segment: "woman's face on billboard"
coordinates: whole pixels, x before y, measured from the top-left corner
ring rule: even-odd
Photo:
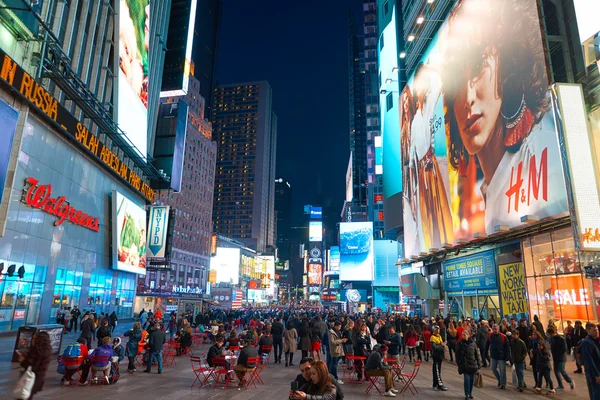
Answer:
[[[454,104],[454,110],[459,132],[465,148],[470,155],[474,155],[480,152],[489,141],[498,123],[502,101],[497,90],[497,58],[492,55],[483,55],[478,64],[474,63],[472,67],[467,67],[464,74],[463,80]]]

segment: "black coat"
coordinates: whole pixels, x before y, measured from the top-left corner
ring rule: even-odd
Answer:
[[[111,337],[111,333],[110,328],[109,326],[100,326],[97,331],[96,335],[98,340],[99,345],[100,345],[104,337]]]
[[[93,340],[95,329],[93,320],[89,319],[88,319],[81,322],[81,337],[86,338],[88,341],[88,347],[92,338]]]
[[[456,360],[459,360],[458,366],[458,370],[459,374],[468,373],[473,373],[477,372],[481,365],[481,359],[475,342],[470,337],[467,341],[463,340],[457,343],[456,348]]]
[[[284,328],[283,324],[279,322],[274,322],[271,328],[271,333],[273,340],[274,343],[283,343],[283,334]]]
[[[148,341],[149,346],[149,350],[151,353],[158,352],[162,351],[163,346],[166,342],[166,338],[165,333],[161,330],[157,329],[152,332],[149,336],[149,343]]]

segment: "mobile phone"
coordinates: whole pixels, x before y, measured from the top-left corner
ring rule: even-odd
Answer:
[[[291,384],[291,390],[294,391],[298,391],[298,382],[296,381],[292,381]]]

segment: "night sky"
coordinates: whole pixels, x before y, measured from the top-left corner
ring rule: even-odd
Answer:
[[[223,0],[221,20],[217,75],[218,83],[223,84],[262,80],[268,80],[273,90],[273,108],[278,118],[277,159],[277,176],[289,180],[293,191],[293,223],[303,223],[303,204],[323,205],[327,227],[332,230],[339,221],[345,194],[345,177],[349,155],[348,120],[348,16],[350,9],[358,16],[362,2],[358,0],[310,0],[295,2],[268,0]]]

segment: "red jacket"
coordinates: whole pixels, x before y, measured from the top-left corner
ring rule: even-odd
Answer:
[[[431,351],[431,342],[430,340],[431,336],[431,332],[428,330],[424,330],[423,333],[423,350],[426,351]]]

